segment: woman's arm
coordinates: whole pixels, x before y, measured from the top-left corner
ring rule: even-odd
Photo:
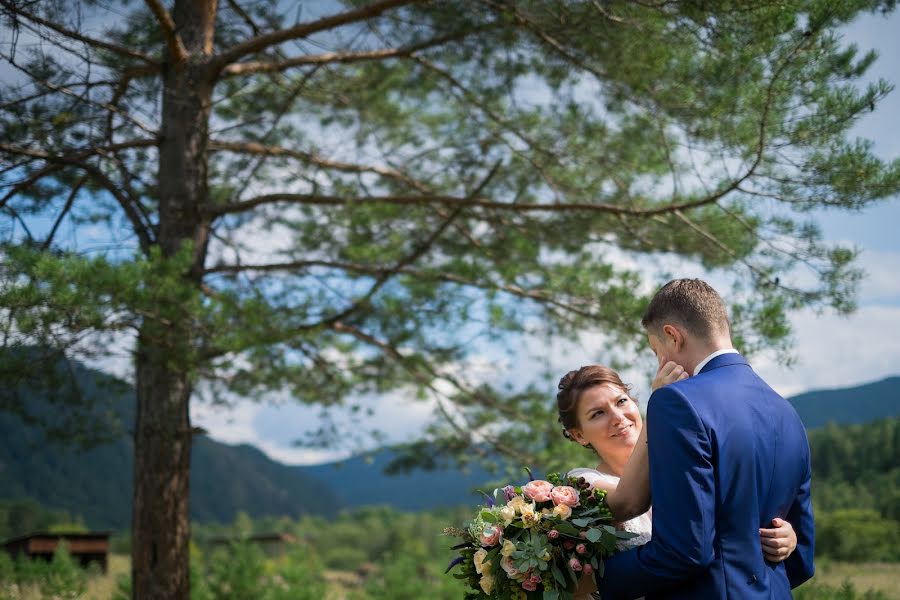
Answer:
[[[617,487],[612,490],[608,490],[607,501],[614,518],[618,521],[625,521],[647,512],[651,505],[649,465],[647,442],[647,423],[645,423]],[[677,381],[687,378],[687,374],[681,366],[673,362],[663,360],[652,385],[653,390]]]
[[[608,492],[606,499],[615,520],[620,522],[629,520],[647,511],[651,503],[649,465],[647,445],[647,426],[645,425],[641,432],[634,449],[627,463],[622,476],[617,486]]]

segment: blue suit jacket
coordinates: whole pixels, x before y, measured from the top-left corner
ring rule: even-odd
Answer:
[[[757,376],[740,354],[725,354],[712,359],[698,375],[656,390],[649,399],[647,420],[652,501],[652,539],[648,544],[607,559],[604,577],[596,577],[602,600],[614,600],[639,597],[677,599],[721,599],[791,598],[790,589],[813,576],[814,523],[810,498],[810,454],[805,430],[794,408]],[[774,565],[763,559],[758,529],[769,526],[773,517],[782,517],[791,523],[797,533],[798,547],[788,560]]]

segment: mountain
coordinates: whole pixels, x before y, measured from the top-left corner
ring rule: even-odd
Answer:
[[[339,510],[384,503],[404,511],[479,503],[475,489],[497,478],[475,465],[468,469],[448,468],[387,476],[383,468],[397,456],[391,448],[336,463],[313,466],[288,466],[272,460],[259,450],[249,445],[229,445],[196,435],[192,454],[191,505],[192,518],[198,522],[231,522],[240,510],[253,517],[313,514],[329,517]],[[109,376],[73,363],[72,368],[80,387],[102,393],[104,406],[110,409],[122,426],[108,425],[112,441],[85,451],[48,442],[42,431],[13,414],[0,410],[0,500],[32,499],[46,507],[82,517],[89,527],[103,529],[129,528],[132,478],[132,439],[125,433],[133,421],[133,389]],[[810,392],[790,398],[808,428],[817,428],[832,420],[840,424],[859,423],[900,415],[900,377],[851,388]],[[67,423],[59,405],[48,403],[41,390],[19,390],[17,401],[26,404],[30,413]],[[7,389],[0,386],[0,407],[8,406]]]
[[[120,433],[112,441],[86,450],[49,441],[41,429],[25,423],[19,416],[0,412],[0,500],[32,499],[47,507],[83,517],[88,526],[99,529],[129,528],[132,487],[133,442],[130,436]],[[231,446],[197,435],[192,449],[191,517],[199,522],[231,522],[240,510],[254,517],[270,515],[334,514],[342,505],[331,488],[298,469],[273,461],[258,449],[247,445]],[[134,393],[127,386],[117,385],[109,376],[73,363],[75,382],[85,390],[105,390],[103,403],[111,408],[116,418],[108,423],[110,428],[130,430],[134,419]],[[41,393],[30,395],[20,389],[16,400],[26,404],[27,412],[38,420],[57,417],[66,407],[49,402]]]
[[[341,462],[293,468],[323,482],[335,491],[342,506],[349,508],[375,504],[385,504],[401,510],[418,510],[481,503],[475,488],[484,487],[485,482],[495,481],[499,477],[481,467],[473,465],[463,469],[449,467],[427,471],[423,470],[387,475],[383,472],[397,455],[392,449],[382,449],[370,455],[354,457]]]
[[[479,467],[468,470],[449,468],[390,476],[383,474],[384,467],[396,456],[389,448],[336,463],[316,466],[289,466],[272,460],[251,445],[227,445],[203,436],[194,436],[190,490],[191,517],[198,523],[231,522],[240,510],[253,517],[312,514],[330,516],[340,510],[374,504],[388,504],[400,509],[413,510],[478,502],[471,489],[493,478]],[[118,380],[74,362],[70,365],[75,384],[85,395],[95,395],[103,410],[91,406],[92,433],[106,429],[113,440],[83,451],[77,445],[48,440],[42,429],[0,409],[0,500],[35,500],[45,507],[82,517],[89,527],[97,529],[120,529],[129,528],[132,492],[133,441],[128,434],[134,419],[133,389]],[[11,394],[9,386],[0,391],[0,407],[15,401],[30,415],[31,421],[50,423],[57,433],[77,424],[66,409],[79,396],[68,391],[63,401],[49,402],[47,390],[21,389]]]
[[[838,389],[812,391],[788,398],[794,406],[806,427],[810,429],[821,427],[830,422],[838,424],[860,424],[888,417],[900,416],[900,377],[891,377],[883,380],[858,386]]]

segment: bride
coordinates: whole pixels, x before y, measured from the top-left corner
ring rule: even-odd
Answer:
[[[615,371],[602,365],[588,365],[566,374],[558,383],[557,405],[564,436],[594,451],[600,461],[596,468],[575,468],[567,475],[582,478],[590,485],[608,491],[607,502],[620,527],[637,536],[619,543],[620,550],[648,543],[651,535],[650,488],[646,434],[637,401],[629,395],[630,386],[625,385]],[[768,561],[777,562],[785,560],[796,547],[797,541],[791,523],[775,517],[771,529],[760,529],[761,550]],[[669,361],[660,367],[652,385],[654,389],[687,377],[683,368]],[[576,593],[577,600],[589,598],[596,587],[592,577],[583,577]]]

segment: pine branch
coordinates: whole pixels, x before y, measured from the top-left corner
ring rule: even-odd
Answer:
[[[248,211],[259,206],[278,203],[326,206],[346,206],[376,204],[415,206],[431,206],[436,205],[454,207],[464,204],[469,207],[517,213],[556,213],[577,212],[600,213],[639,217],[667,214],[679,210],[687,210],[715,203],[737,188],[738,183],[732,183],[721,191],[695,200],[649,208],[634,208],[605,203],[575,202],[561,202],[528,204],[496,201],[483,197],[469,200],[455,196],[438,195],[402,196],[398,195],[357,198],[312,194],[299,194],[279,193],[264,195],[211,209],[209,213],[215,217]]]
[[[260,73],[281,72],[297,66],[333,64],[346,64],[360,62],[381,60],[389,58],[405,58],[423,50],[443,45],[447,43],[461,39],[477,31],[477,27],[468,30],[436,37],[420,43],[398,48],[385,48],[374,50],[355,52],[329,52],[313,55],[300,56],[276,62],[258,61],[234,63],[227,66],[222,72],[224,76],[246,75]]]
[[[159,0],[144,0],[159,22],[164,37],[170,53],[177,65],[186,61],[188,57],[188,52],[180,36],[175,30],[175,23],[168,11]]]
[[[152,243],[152,228],[149,223],[144,223],[137,207],[137,200],[128,196],[99,168],[86,162],[87,158],[103,154],[104,152],[133,147],[143,147],[155,145],[158,141],[154,140],[139,140],[86,150],[79,153],[54,155],[43,151],[18,147],[0,142],[0,152],[7,152],[11,154],[30,156],[42,159],[49,163],[64,166],[72,166],[86,172],[91,178],[108,191],[117,201],[131,223],[139,240],[142,250],[148,251]]]
[[[407,371],[416,383],[432,391],[440,414],[457,434],[467,439],[473,450],[477,447],[471,437],[476,428],[469,422],[464,413],[458,413],[464,422],[462,426],[449,413],[440,398],[445,395],[435,385],[435,381],[446,381],[462,395],[483,406],[488,406],[509,417],[516,418],[520,416],[508,407],[489,398],[475,390],[470,389],[458,379],[449,374],[440,372],[426,360],[411,362],[396,346],[385,340],[380,339],[351,324],[339,321],[332,324],[331,329],[337,332],[347,334],[367,344],[377,348]],[[522,459],[522,455],[516,450],[502,444],[494,437],[481,433],[481,437],[496,450],[514,458]]]
[[[101,48],[123,56],[140,60],[146,64],[158,67],[160,63],[152,57],[142,53],[86,36],[66,28],[58,24],[42,18],[19,7],[11,0],[0,0],[0,5],[8,11],[15,21],[15,17],[21,17],[50,29],[67,37],[84,43],[95,48]]]
[[[244,154],[291,158],[326,169],[352,173],[372,173],[409,183],[411,182],[408,176],[393,168],[349,163],[331,160],[310,152],[274,146],[268,146],[254,142],[235,142],[216,140],[212,140],[207,148],[211,151],[226,151]]]
[[[147,133],[155,136],[157,132],[147,125],[143,123],[129,114],[120,110],[116,105],[92,100],[76,93],[72,90],[41,78],[16,62],[12,57],[0,52],[0,58],[6,60],[9,64],[29,77],[33,82],[46,88],[54,92],[67,96],[75,98],[79,101],[107,110],[110,114],[108,118],[111,119],[113,114],[117,114],[137,127]]]
[[[70,210],[78,193],[87,180],[87,176],[82,176],[73,186],[63,208],[57,217],[51,229],[42,245],[43,250],[48,249],[51,245],[57,231],[63,220]]]
[[[286,29],[259,35],[236,45],[213,57],[209,64],[213,73],[219,73],[229,65],[237,62],[245,56],[252,55],[272,46],[288,41],[304,38],[315,33],[374,18],[391,9],[424,1],[422,0],[381,0],[371,4],[306,23],[301,23]]]
[[[338,270],[349,273],[382,277],[393,272],[410,276],[422,281],[437,281],[451,283],[473,288],[504,292],[517,297],[533,300],[540,303],[554,306],[577,315],[594,320],[600,319],[601,315],[555,299],[547,290],[537,289],[526,289],[516,285],[477,280],[438,270],[419,269],[409,266],[397,268],[386,265],[368,264],[323,260],[300,260],[277,263],[253,264],[218,264],[205,270],[203,274],[234,274],[248,272],[268,273],[275,272],[291,272],[296,273],[318,267]]]

